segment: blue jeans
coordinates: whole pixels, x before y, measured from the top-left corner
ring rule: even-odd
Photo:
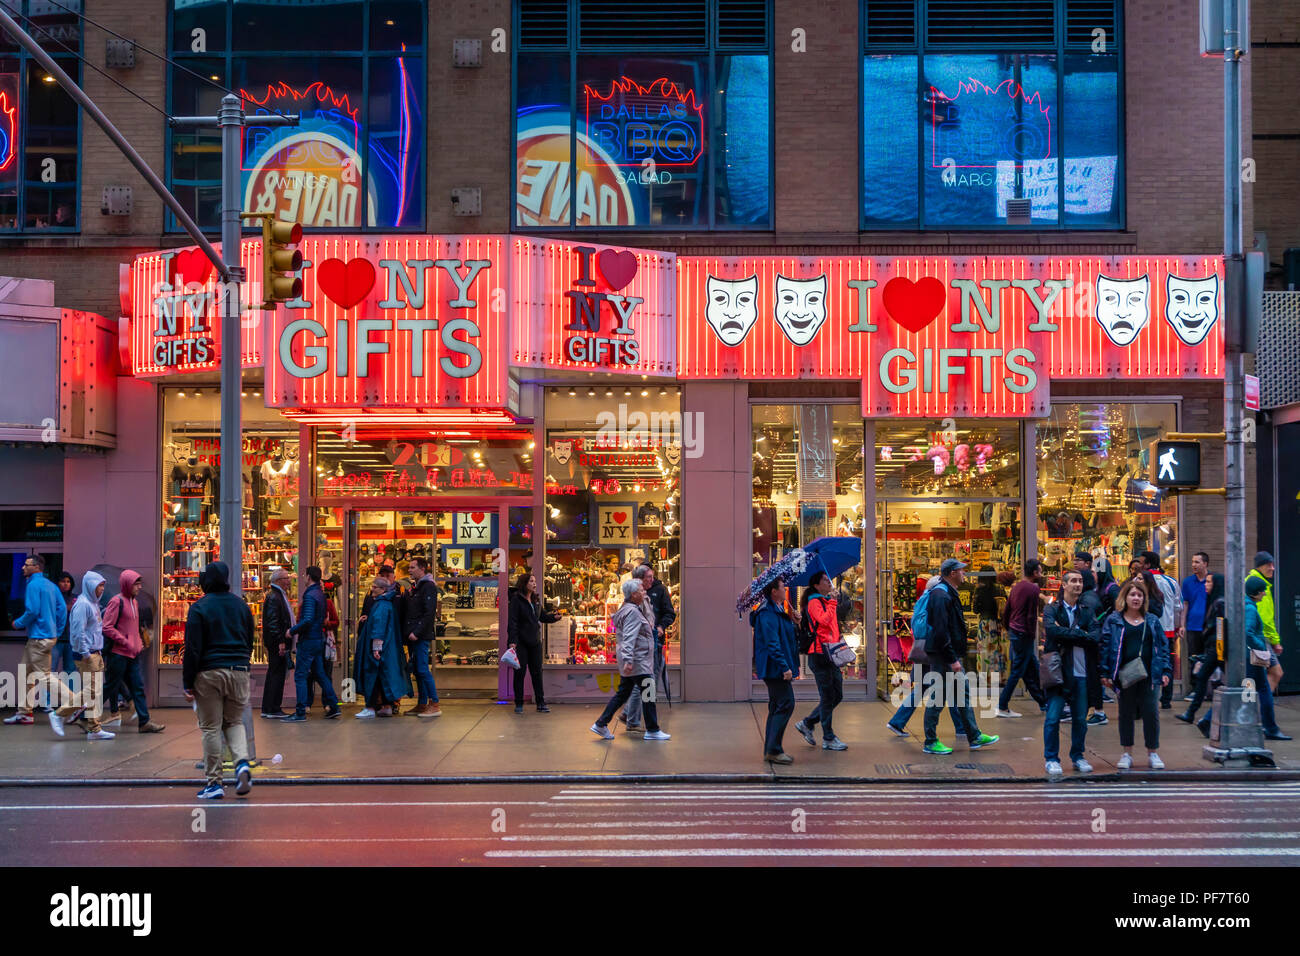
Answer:
[[[308,706],[310,681],[314,680],[321,685],[323,703],[328,712],[338,708],[338,700],[324,666],[324,640],[304,641],[300,640],[297,646],[297,657],[294,676],[296,700],[296,714],[305,715]]]
[[[66,676],[77,671],[70,642],[57,642],[52,649],[51,666],[52,673]]]
[[[938,682],[931,694],[935,694],[939,703],[933,704],[925,701],[923,722],[926,746],[937,742],[937,732],[940,713],[945,702],[950,711],[956,709],[961,715],[964,727],[956,733],[964,733],[972,744],[982,736],[975,719],[972,704],[973,699],[965,672],[954,672],[946,668],[934,668],[925,666],[924,675],[934,674]],[[948,678],[951,674],[951,689]],[[962,696],[958,704],[958,694]]]
[[[1000,694],[999,709],[1007,710],[1013,693],[1019,681],[1024,680],[1026,690],[1040,707],[1045,707],[1045,697],[1039,683],[1038,666],[1035,650],[1035,639],[1031,636],[1024,635],[1011,631],[1009,635],[1011,661],[1007,681]]]
[[[1052,688],[1046,691],[1047,704],[1043,732],[1045,761],[1058,761],[1060,752],[1060,722],[1067,703],[1071,710],[1071,739],[1069,755],[1074,764],[1083,759],[1087,725],[1087,678],[1070,675],[1063,686]],[[1069,654],[1063,654],[1063,662],[1067,667],[1072,664]]]
[[[816,681],[819,697],[819,705],[802,721],[810,730],[821,722],[824,740],[834,740],[835,736],[832,725],[832,715],[835,708],[843,699],[843,686],[841,670],[824,654],[808,654],[807,661]]]
[[[438,703],[439,701],[432,672],[429,666],[430,640],[419,640],[412,646],[411,665],[416,681],[418,694],[417,708],[423,708],[429,703]]]
[[[921,672],[920,665],[915,665],[912,689],[908,698],[898,709],[888,723],[897,730],[904,731],[911,718],[921,703]],[[955,732],[959,735],[965,735],[965,724],[961,712],[955,707],[949,707],[949,713],[954,724]]]

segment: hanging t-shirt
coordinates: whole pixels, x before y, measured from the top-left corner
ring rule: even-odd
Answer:
[[[217,481],[214,470],[207,466],[191,467],[176,465],[169,474],[173,502],[181,505],[180,511],[174,515],[176,522],[195,523],[202,521],[203,504],[212,502],[213,492]]]

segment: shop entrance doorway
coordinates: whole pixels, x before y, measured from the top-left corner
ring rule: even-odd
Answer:
[[[524,567],[526,543],[532,538],[520,524],[531,528],[530,509],[472,500],[439,502],[437,510],[428,510],[428,503],[408,508],[375,509],[372,505],[317,509],[316,559],[332,591],[340,620],[335,677],[337,687],[354,675],[356,655],[361,652],[367,599],[381,567],[390,563],[404,592],[416,583],[416,558],[427,559],[439,593],[435,640],[429,653],[439,697],[496,698],[505,692],[498,659],[506,644],[511,571]],[[404,607],[398,613],[404,645],[410,622]]]

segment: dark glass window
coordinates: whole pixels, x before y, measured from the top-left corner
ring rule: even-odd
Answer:
[[[424,63],[425,4],[419,0],[386,0],[377,3],[343,2],[329,4],[328,15],[311,13],[290,0],[224,0],[195,4],[173,0],[171,39],[179,67],[170,71],[172,113],[214,113],[226,84],[242,96],[247,114],[297,112],[302,119],[296,127],[247,126],[242,148],[243,208],[326,230],[419,229],[423,227],[425,174]],[[220,154],[215,131],[171,131],[168,174],[178,195],[204,227],[217,227],[220,203]],[[212,43],[227,35],[233,38],[233,52]]]
[[[79,109],[49,73],[5,35],[0,40],[0,230],[75,232],[79,227]],[[79,82],[82,33],[77,13],[80,0],[70,0],[62,5],[66,10],[35,0],[3,0],[6,10],[13,15],[73,79]]]
[[[979,4],[890,0],[863,4],[865,46],[862,77],[862,224],[865,229],[1038,229],[1123,227],[1122,93],[1118,40],[1119,4],[1103,0],[987,0]]]
[[[520,51],[516,60],[516,226],[523,228],[771,228],[771,62],[767,4],[759,2],[723,4],[711,15],[707,4],[684,1],[677,7],[647,13],[639,0],[616,6],[589,0],[517,0]],[[630,54],[610,52],[630,47],[649,51]]]

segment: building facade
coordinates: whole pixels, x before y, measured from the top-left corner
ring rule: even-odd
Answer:
[[[432,555],[449,596],[438,684],[457,694],[496,696],[507,579],[530,561],[566,620],[547,640],[548,684],[557,700],[602,697],[613,678],[603,633],[610,591],[628,560],[646,558],[673,590],[679,615],[668,642],[671,692],[688,700],[744,700],[763,693],[752,677],[750,632],[735,604],[757,569],[819,536],[859,537],[864,559],[840,580],[863,694],[886,693],[903,652],[916,578],[954,554],[979,570],[968,595],[980,669],[998,669],[1005,649],[987,610],[999,574],[1038,554],[1056,573],[1081,549],[1121,569],[1136,551],[1155,549],[1173,574],[1199,549],[1222,561],[1223,505],[1213,497],[1167,499],[1150,486],[1148,443],[1168,431],[1216,431],[1222,420],[1221,245],[1221,64],[1197,56],[1195,2],[1006,4],[713,2],[605,5],[589,0],[297,4],[159,1],[85,5],[84,15],[171,61],[136,52],[130,67],[100,29],[29,0],[23,13],[106,74],[83,70],[84,84],[204,225],[216,225],[219,159],[213,138],[168,130],[162,114],[212,113],[224,87],[242,93],[247,111],[301,112],[299,128],[249,128],[242,149],[245,208],[304,223],[304,299],[244,322],[245,589],[254,600],[270,566],[319,564],[335,578],[343,674],[367,581],[381,561]],[[177,628],[194,593],[193,571],[214,554],[218,416],[210,270],[92,123],[55,124],[44,79],[13,55],[15,163],[25,164],[4,243],[6,273],[53,280],[59,305],[122,321],[115,448],[62,457],[62,542],[63,564],[78,572],[101,563],[141,570],[158,605],[151,691],[162,702],[178,698]],[[129,213],[104,195],[113,186],[132,186]]]

